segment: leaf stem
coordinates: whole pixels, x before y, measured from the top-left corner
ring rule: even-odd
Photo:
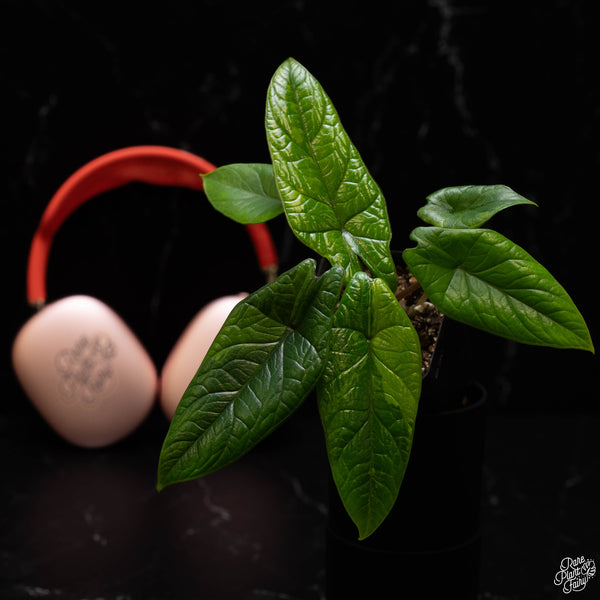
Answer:
[[[396,296],[399,302],[400,301],[409,296],[415,292],[421,287],[419,281],[415,281],[405,288],[401,290],[399,290]]]

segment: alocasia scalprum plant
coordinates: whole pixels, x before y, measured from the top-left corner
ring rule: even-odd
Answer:
[[[309,258],[242,300],[230,314],[182,398],[166,437],[159,461],[158,488],[208,474],[240,458],[290,416],[315,388],[333,479],[361,540],[374,533],[396,502],[410,453],[422,382],[420,341],[410,319],[394,295],[398,282],[390,248],[391,230],[384,198],[342,126],[334,106],[316,79],[298,62],[289,58],[278,68],[268,87],[265,124],[272,164],[238,164],[224,166],[203,177],[206,195],[217,210],[242,223],[263,222],[284,212],[291,229],[302,242],[329,262],[329,270],[317,277],[315,260]],[[594,351],[590,334],[576,306],[554,277],[525,251],[499,233],[482,227],[493,215],[508,207],[533,203],[503,185],[443,188],[429,196],[417,215],[428,225],[416,228],[410,236],[417,246],[405,250],[402,257],[431,303],[449,317],[494,334],[529,344]]]

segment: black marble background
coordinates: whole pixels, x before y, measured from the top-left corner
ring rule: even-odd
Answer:
[[[322,598],[322,544],[301,534],[318,531],[325,513],[320,471],[279,440],[276,454],[296,466],[274,466],[259,452],[248,469],[273,475],[267,485],[282,484],[290,499],[279,499],[302,525],[290,533],[286,554],[261,552],[251,532],[228,531],[231,543],[212,571],[246,557],[264,579],[264,586],[250,579],[227,596],[227,578],[204,595],[190,591],[184,560],[161,565],[169,549],[197,531],[179,524],[183,536],[175,544],[152,529],[126,539],[133,553],[144,540],[136,577],[119,579],[111,563],[101,562],[114,544],[100,526],[121,528],[113,501],[78,496],[80,477],[110,477],[120,495],[132,492],[129,507],[153,503],[153,467],[166,424],[155,414],[134,440],[115,449],[81,454],[53,439],[16,385],[10,368],[10,343],[28,314],[24,286],[28,247],[39,217],[56,188],[81,164],[124,145],[163,144],[196,152],[216,164],[269,161],[263,132],[264,100],[270,76],[288,55],[300,60],[324,84],[344,124],[387,198],[397,250],[409,245],[408,234],[428,193],[448,185],[505,183],[540,206],[513,208],[494,218],[495,227],[536,256],[568,290],[587,320],[596,343],[599,328],[595,291],[598,266],[596,177],[600,168],[598,22],[591,1],[508,2],[432,0],[422,2],[348,3],[281,0],[276,2],[178,1],[155,4],[8,0],[1,4],[2,33],[4,392],[0,410],[3,444],[2,572],[0,595],[7,598]],[[598,359],[582,352],[531,348],[473,332],[474,365],[487,388],[491,407],[483,512],[488,535],[484,543],[481,598],[487,600],[562,597],[552,584],[554,564],[565,554],[599,553]],[[201,196],[184,190],[157,189],[139,184],[111,192],[79,209],[55,238],[47,277],[51,299],[74,293],[95,294],[125,316],[160,366],[180,332],[204,301],[226,292],[256,288],[263,281],[248,257],[250,248],[245,232],[207,208]],[[60,573],[60,559],[47,554],[54,545],[68,557],[79,547],[68,531],[93,531],[94,558],[106,570],[106,578],[90,569],[72,580]],[[152,505],[157,515],[187,503],[196,493],[218,523],[229,523],[202,482]],[[309,254],[291,238],[280,218],[271,224],[284,269]],[[301,445],[311,439],[303,430],[288,435]],[[257,485],[241,466],[241,481],[252,489]],[[288,544],[305,553],[299,567]],[[262,566],[277,554],[284,566]],[[211,479],[217,494],[224,474]],[[43,493],[63,508],[43,503]],[[22,507],[32,504],[37,522]],[[182,583],[168,587],[176,575]]]

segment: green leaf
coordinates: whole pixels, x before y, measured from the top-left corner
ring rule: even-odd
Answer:
[[[345,131],[331,101],[317,80],[301,64],[289,58],[279,68],[273,77],[268,90],[266,112],[266,132],[276,180],[290,227],[302,242],[329,260],[331,264],[343,266],[347,271],[347,282],[352,274],[362,269],[361,261],[376,276],[383,278],[393,291],[397,285],[395,268],[389,249],[391,234],[384,198]]]
[[[446,229],[431,227],[422,227],[414,230],[410,238],[418,242],[417,247],[405,250],[403,258],[431,301],[442,312],[452,318],[491,333],[524,343],[561,348],[575,348],[593,351],[593,345],[585,322],[568,294],[549,272],[524,250],[497,232],[485,229]]]
[[[321,374],[323,361],[327,353],[331,318],[341,290],[343,272],[342,268],[332,268],[319,278],[315,278],[315,261],[308,259],[241,301],[233,310],[217,336],[200,368],[184,394],[172,421],[161,452],[158,476],[158,488],[180,481],[196,478],[216,470],[238,459],[283,422],[298,408]]]
[[[427,197],[427,204],[418,210],[417,215],[425,222],[435,226],[455,229],[468,228],[478,228],[500,211],[511,206],[523,204],[535,205],[535,203],[519,195],[507,186],[499,185],[475,186],[468,186],[443,188],[433,193]]]
[[[205,194],[214,208],[226,216],[242,224],[253,224],[265,222],[277,216],[283,212],[283,207],[277,189],[271,164],[229,164],[202,175]]]
[[[373,280],[362,272],[354,276],[343,296],[339,308],[334,317],[331,339],[332,352],[318,385],[318,404],[326,439],[327,449],[333,477],[346,510],[357,526],[360,540],[367,537],[377,529],[395,503],[409,458],[421,386],[421,351],[418,336],[409,319],[388,287],[380,279]]]

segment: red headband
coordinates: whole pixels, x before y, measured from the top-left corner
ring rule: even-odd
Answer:
[[[107,153],[91,161],[73,173],[59,188],[44,211],[30,249],[27,274],[27,299],[31,305],[43,305],[46,299],[46,273],[49,253],[53,237],[64,221],[73,211],[87,200],[101,193],[135,181],[159,185],[180,186],[198,190],[203,190],[202,178],[198,175],[214,170],[215,166],[200,157],[179,149],[160,146],[134,146]],[[267,226],[262,223],[246,226],[256,252],[260,268],[270,277],[277,271],[277,257],[275,248]]]

